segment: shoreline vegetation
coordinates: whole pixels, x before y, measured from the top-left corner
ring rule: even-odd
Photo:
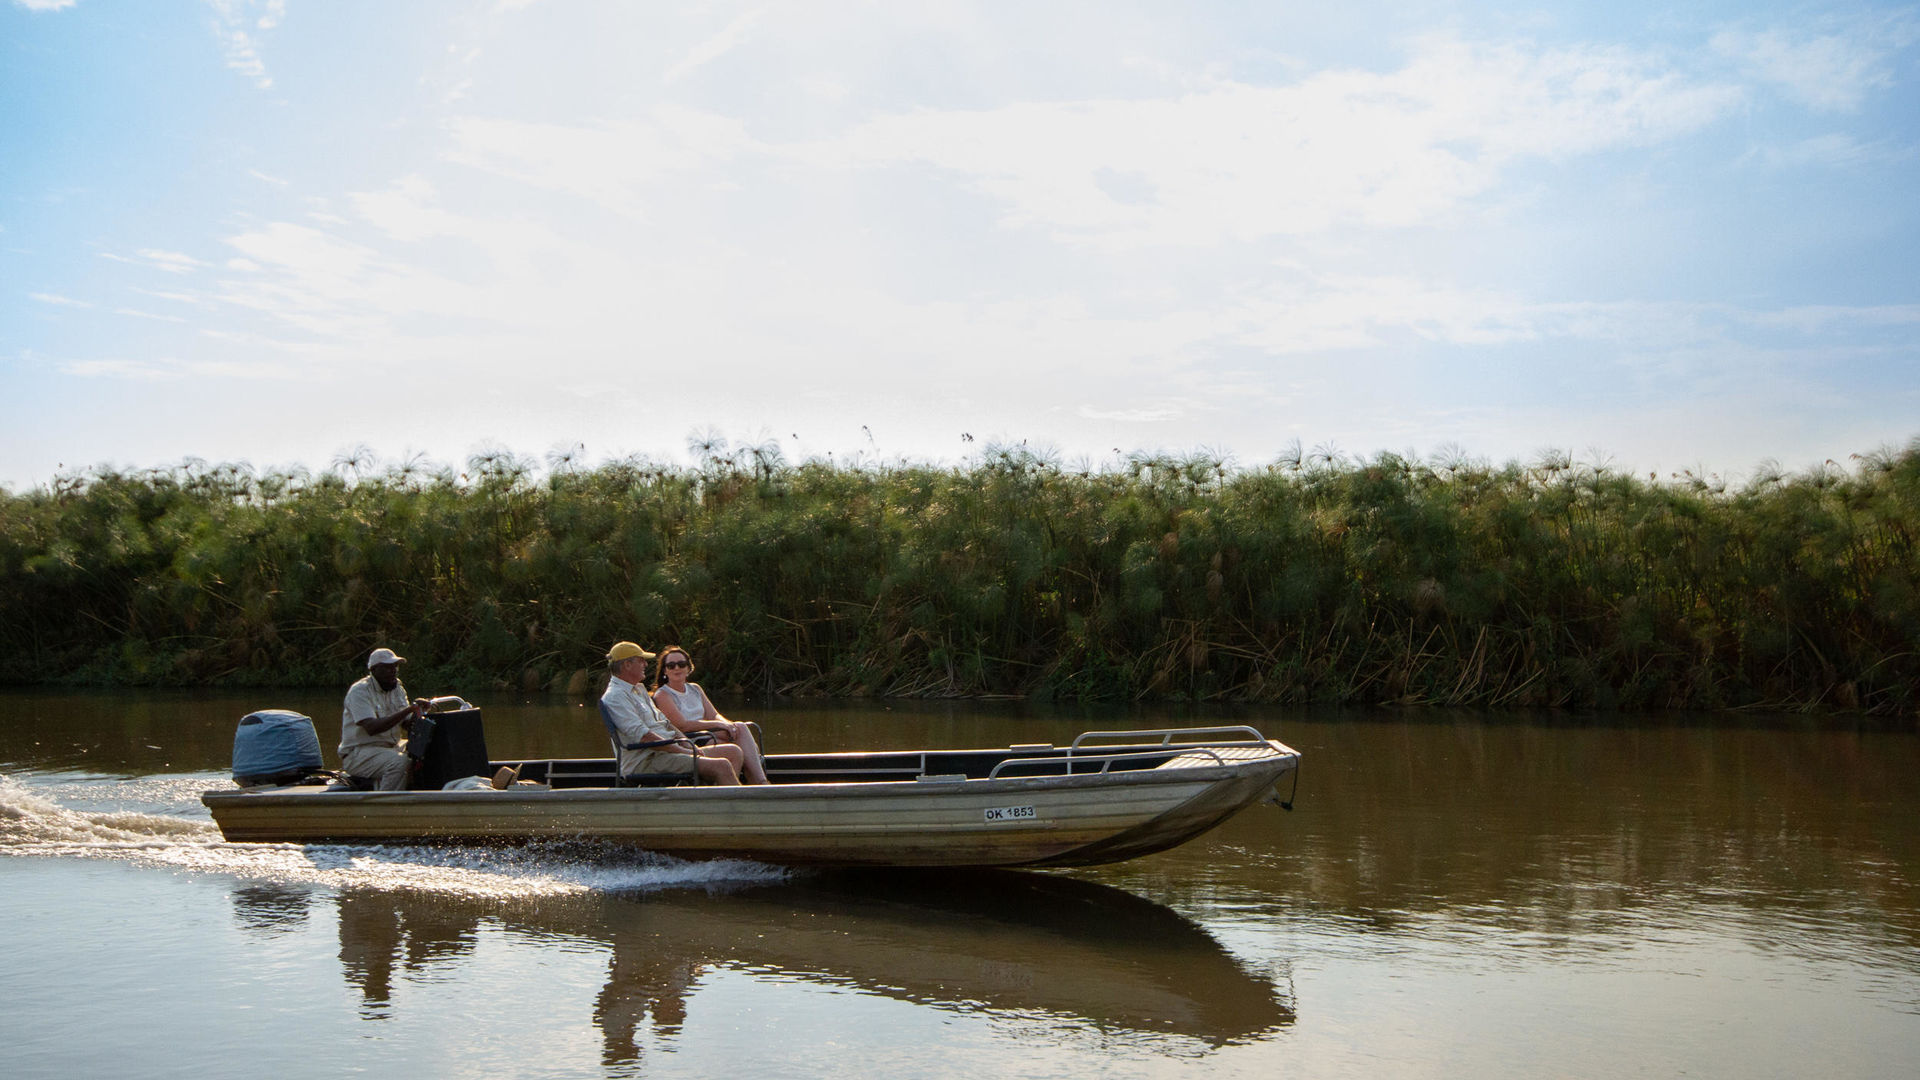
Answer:
[[[1790,475],[1768,467],[1736,490],[1692,473],[1659,483],[1551,453],[1531,465],[1294,453],[1265,467],[1236,468],[1212,455],[1134,456],[1118,469],[1072,468],[1020,446],[991,446],[965,465],[786,463],[775,445],[735,447],[709,436],[690,467],[626,460],[585,468],[559,455],[545,471],[505,450],[477,454],[462,471],[412,461],[376,471],[361,453],[320,474],[190,462],[159,470],[74,472],[23,495],[0,489],[0,682],[148,686],[338,685],[376,643],[410,656],[409,677],[434,684],[589,693],[613,640],[688,644],[714,687],[755,696],[1014,697],[1064,701],[1206,701],[1664,709],[1839,709],[1912,716],[1920,702],[1920,441]]]

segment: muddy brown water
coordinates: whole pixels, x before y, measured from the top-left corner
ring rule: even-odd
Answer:
[[[14,991],[0,1021],[6,1076],[331,1076],[343,1070],[532,1076],[1590,1076],[1648,1075],[1906,1077],[1920,1046],[1920,735],[1832,718],[1279,710],[1049,710],[1008,703],[721,704],[764,727],[772,751],[1056,741],[1095,728],[1248,722],[1305,754],[1296,811],[1257,806],[1185,848],[1117,866],[1047,873],[822,873],[745,863],[697,864],[574,843],[515,849],[222,843],[197,794],[224,784],[236,719],[254,707],[289,707],[311,714],[329,751],[339,732],[336,692],[165,693],[0,690],[0,936]],[[599,756],[606,744],[590,703],[471,694],[484,709],[489,747],[500,757]]]

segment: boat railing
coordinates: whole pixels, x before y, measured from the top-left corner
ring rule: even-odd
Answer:
[[[1069,754],[1047,757],[1011,758],[996,764],[988,774],[988,779],[1000,779],[1005,769],[1037,766],[1055,768],[1065,766],[1066,775],[1101,775],[1110,772],[1115,763],[1150,760],[1160,764],[1170,759],[1166,749],[1125,751],[1097,754]],[[1210,756],[1215,764],[1224,765],[1228,762],[1213,747],[1204,745],[1177,745],[1172,748],[1179,752],[1173,756]]]
[[[1171,747],[1206,746],[1265,746],[1268,742],[1258,730],[1246,725],[1221,726],[1132,730],[1094,731],[1085,732],[1076,737],[1068,749],[1069,755],[1085,749],[1097,751],[1108,748],[1086,746],[1095,740],[1126,739],[1134,746],[1158,739],[1157,745]]]

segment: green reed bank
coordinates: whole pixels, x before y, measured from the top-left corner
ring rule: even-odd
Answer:
[[[597,657],[617,638],[690,646],[709,685],[749,693],[1702,708],[1826,706],[1911,716],[1920,699],[1920,597],[1916,596],[1916,537],[1920,535],[1920,439],[1907,447],[1792,476],[1769,471],[1733,490],[1688,475],[1664,483],[1550,456],[1533,465],[1308,458],[1238,469],[1210,457],[1136,457],[1115,470],[1074,469],[1021,449],[991,449],[966,466],[787,464],[771,449],[708,453],[691,468],[631,461],[539,473],[509,453],[479,455],[467,467],[258,473],[235,465],[69,474],[27,493],[0,492],[0,681],[145,685],[331,684],[351,676],[372,644],[389,644],[414,659],[408,677],[421,685],[585,690]]]

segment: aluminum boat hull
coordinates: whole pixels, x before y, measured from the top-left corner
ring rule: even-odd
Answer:
[[[1275,792],[1298,766],[1299,754],[1278,742],[1263,740],[1224,752],[1180,753],[1176,746],[1157,767],[1026,777],[917,776],[911,779],[845,782],[777,782],[769,786],[633,788],[516,786],[504,791],[344,792],[315,786],[207,792],[202,799],[227,840],[241,842],[517,842],[580,839],[621,844],[688,858],[730,857],[789,864],[914,867],[1083,865],[1129,859],[1182,844]],[[768,757],[769,773],[779,778],[779,757]]]

